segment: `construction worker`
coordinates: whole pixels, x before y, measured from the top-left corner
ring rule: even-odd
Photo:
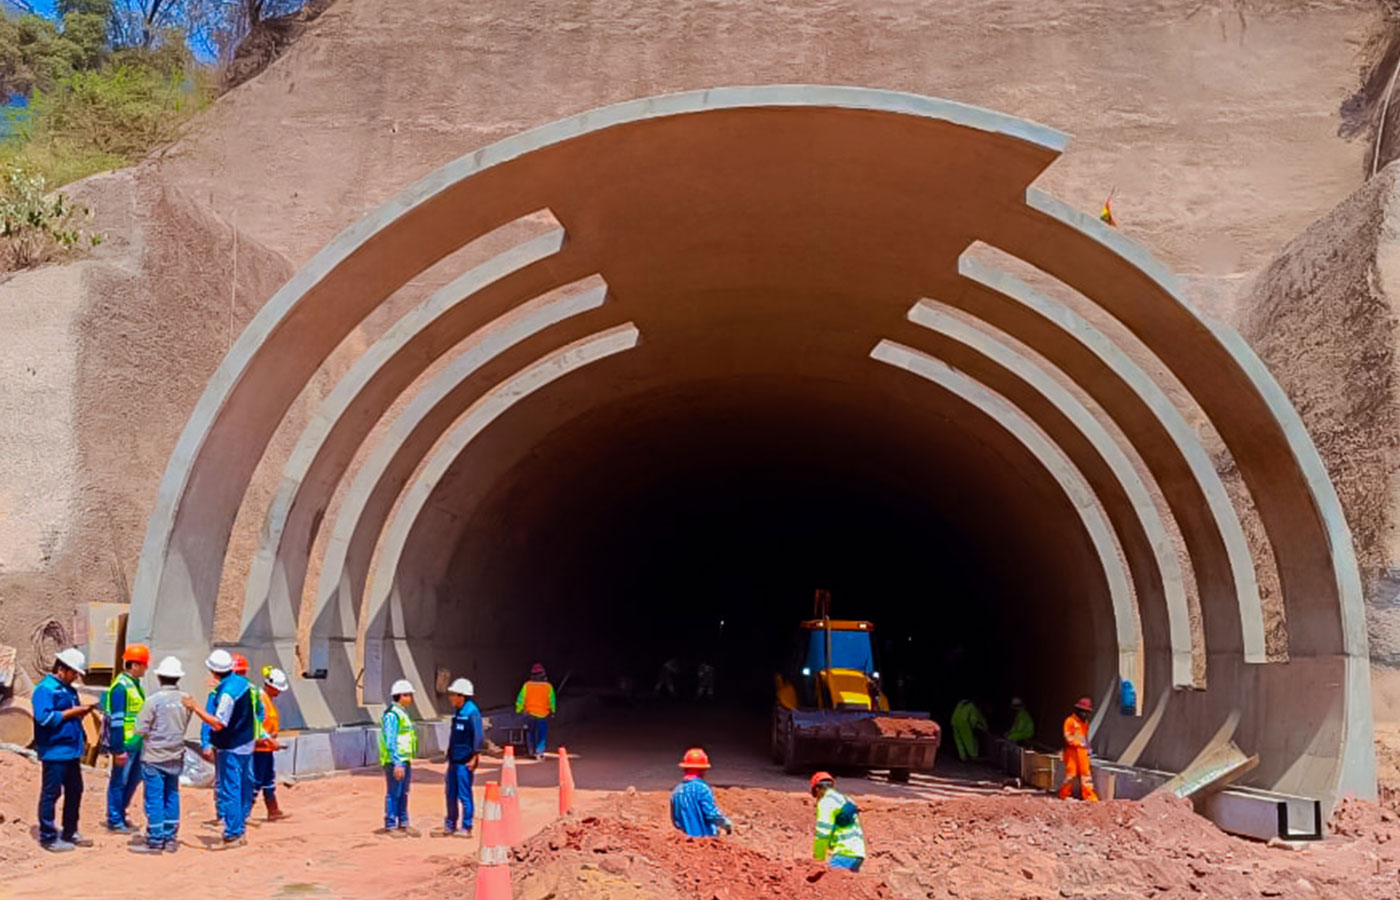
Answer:
[[[1074,779],[1079,778],[1082,799],[1091,802],[1099,802],[1093,783],[1090,762],[1088,721],[1093,711],[1092,700],[1084,696],[1076,704],[1070,716],[1064,720],[1063,733],[1065,744],[1062,754],[1065,772],[1065,779],[1059,791],[1060,799],[1069,799],[1073,794]]]
[[[224,818],[221,799],[217,787],[219,783],[218,758],[212,744],[212,729],[207,722],[202,721],[200,729],[200,756],[214,765],[214,797],[215,817],[201,823],[206,827],[222,831]],[[219,680],[211,675],[209,681],[209,687],[205,699],[204,711],[212,715],[214,713],[218,695],[218,686]]]
[[[218,804],[223,820],[223,842],[210,849],[230,849],[245,845],[246,812],[251,794],[251,764],[256,732],[254,722],[253,689],[247,678],[234,672],[234,658],[225,650],[217,649],[211,652],[205,663],[206,667],[218,680],[213,713],[206,712],[188,695],[184,700],[185,707],[211,727],[210,739],[216,758]]]
[[[263,794],[267,814],[265,819],[270,822],[286,818],[286,814],[280,810],[276,793],[275,751],[280,747],[277,737],[279,732],[279,716],[275,701],[278,696],[289,689],[289,683],[284,671],[269,665],[262,668],[263,684],[258,695],[255,742],[252,760],[252,780],[251,791],[254,802],[259,791]]]
[[[544,666],[538,662],[532,665],[529,679],[521,688],[516,699],[515,710],[517,714],[524,713],[527,717],[527,734],[528,750],[533,758],[543,756],[546,750],[548,720],[556,714],[556,692],[548,680]]]
[[[82,652],[73,647],[59,651],[51,670],[34,689],[31,699],[34,722],[34,748],[41,764],[41,787],[37,812],[39,845],[49,852],[67,852],[79,847],[92,847],[94,842],[77,831],[83,786],[81,761],[87,743],[80,718],[95,713],[99,703],[81,703],[73,684],[85,671],[86,660]],[[60,793],[64,799],[61,831],[54,825],[55,810]]]
[[[1020,697],[1013,697],[1010,702],[1012,714],[1012,724],[1005,734],[1005,739],[1015,744],[1022,745],[1033,738],[1035,731],[1033,720]]]
[[[974,702],[969,699],[963,699],[958,702],[951,716],[951,724],[954,734],[956,750],[961,761],[975,759],[980,755],[976,732],[987,730],[988,726],[984,716]]]
[[[136,720],[136,732],[143,737],[143,759],[142,774],[147,828],[145,841],[129,846],[131,852],[156,854],[178,849],[177,836],[180,816],[179,779],[183,767],[184,739],[191,714],[184,704],[188,695],[179,690],[178,683],[185,673],[179,660],[171,655],[161,660],[154,673],[160,686],[143,706]]]
[[[707,754],[702,748],[695,747],[686,751],[679,765],[683,771],[683,780],[672,790],[670,804],[672,824],[689,837],[715,837],[721,829],[731,835],[733,831],[733,824],[718,808],[713,791],[704,778],[704,772],[711,767]]]
[[[834,776],[822,770],[814,774],[810,782],[811,794],[817,800],[815,837],[813,847],[813,857],[820,861],[828,861],[831,868],[859,872],[866,855],[866,847],[856,805],[834,788]]]
[[[444,826],[432,832],[434,836],[472,836],[474,819],[473,780],[484,738],[484,733],[481,713],[474,701],[474,685],[467,678],[456,678],[448,688],[449,700],[454,709],[446,761],[447,767],[445,780],[446,812]]]
[[[125,814],[142,779],[142,740],[135,730],[135,723],[146,697],[142,681],[150,661],[150,652],[147,646],[137,643],[126,647],[122,655],[123,671],[117,675],[103,697],[102,704],[106,719],[106,743],[111,755],[111,767],[107,795],[107,830],[125,834],[135,830]]]
[[[416,730],[406,708],[412,704],[414,691],[411,683],[403,678],[392,683],[390,692],[392,702],[381,718],[379,758],[386,780],[385,825],[375,833],[401,837],[418,837],[421,833],[409,825],[408,798],[411,781],[411,764],[418,747]]]

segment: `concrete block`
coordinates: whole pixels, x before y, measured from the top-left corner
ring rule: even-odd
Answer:
[[[278,737],[280,748],[274,752],[274,766],[277,777],[283,778],[295,775],[295,747],[299,736]]]
[[[365,726],[362,731],[364,746],[364,752],[367,765],[379,765],[379,730],[377,726]]]
[[[307,732],[298,736],[294,758],[294,774],[299,776],[325,773],[335,769],[330,734],[325,732]]]
[[[417,723],[417,727],[419,747],[418,756],[422,758],[428,758],[445,753],[450,737],[450,722],[442,721],[428,721]]]
[[[363,767],[366,763],[366,743],[364,739],[364,728],[359,725],[337,729],[329,733],[330,746],[334,769],[349,769]]]

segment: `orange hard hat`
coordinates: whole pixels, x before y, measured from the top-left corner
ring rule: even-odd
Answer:
[[[123,662],[133,662],[148,665],[150,660],[150,650],[146,645],[138,643],[126,645],[122,656]]]
[[[707,754],[702,748],[696,747],[687,750],[684,755],[682,760],[678,765],[684,769],[692,769],[696,770],[707,769],[711,767]]]
[[[1075,707],[1077,709],[1091,712],[1093,708],[1092,700],[1088,697],[1082,697],[1076,702]]]
[[[232,654],[233,664],[233,673],[247,676],[250,666],[249,660],[244,656],[240,654]]]
[[[823,782],[834,783],[835,779],[831,774],[825,771],[818,771],[812,775],[810,782],[810,788],[814,789]]]

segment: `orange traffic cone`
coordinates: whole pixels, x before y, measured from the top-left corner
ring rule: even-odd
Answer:
[[[558,750],[559,766],[559,814],[564,817],[574,808],[574,782],[568,753],[566,747],[560,746]]]
[[[517,846],[523,841],[523,827],[518,790],[518,782],[514,746],[507,745],[504,750],[504,757],[502,763],[500,789],[504,828],[503,838],[507,846]]]
[[[503,814],[499,785],[494,780],[485,785],[479,859],[475,890],[475,900],[510,900],[511,894],[509,867],[509,847],[505,841]]]

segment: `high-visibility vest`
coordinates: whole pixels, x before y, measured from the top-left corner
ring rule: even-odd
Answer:
[[[1087,748],[1089,743],[1088,723],[1080,719],[1077,715],[1072,714],[1063,722],[1063,736],[1067,747]]]
[[[554,689],[548,681],[528,681],[523,685],[518,699],[517,708],[532,717],[545,718],[554,713],[555,699]]]
[[[826,855],[817,855],[824,849],[831,856],[862,858],[866,857],[866,847],[863,836],[863,830],[854,804],[833,788],[828,788],[817,804],[816,825],[815,855],[824,859]]]
[[[264,701],[263,690],[255,685],[250,685],[250,693],[253,712],[254,734],[255,741],[264,739],[266,735],[263,725]]]
[[[113,747],[113,752],[123,752],[136,736],[135,732],[136,718],[144,704],[144,690],[139,681],[126,672],[122,672],[116,678],[107,692],[103,695],[103,709],[109,720],[112,715],[112,699],[115,691],[125,691],[125,710],[122,723],[121,748]]]
[[[401,706],[393,704],[385,714],[386,719],[392,714],[398,721],[396,744],[400,758],[406,761],[415,758],[418,745],[417,735],[411,719]],[[381,724],[379,743],[380,766],[388,765],[393,757],[387,742],[386,728]]]
[[[272,741],[277,735],[280,729],[279,714],[274,700],[262,689],[258,689],[255,708],[256,733],[255,746],[255,751],[269,751],[273,750]]]

